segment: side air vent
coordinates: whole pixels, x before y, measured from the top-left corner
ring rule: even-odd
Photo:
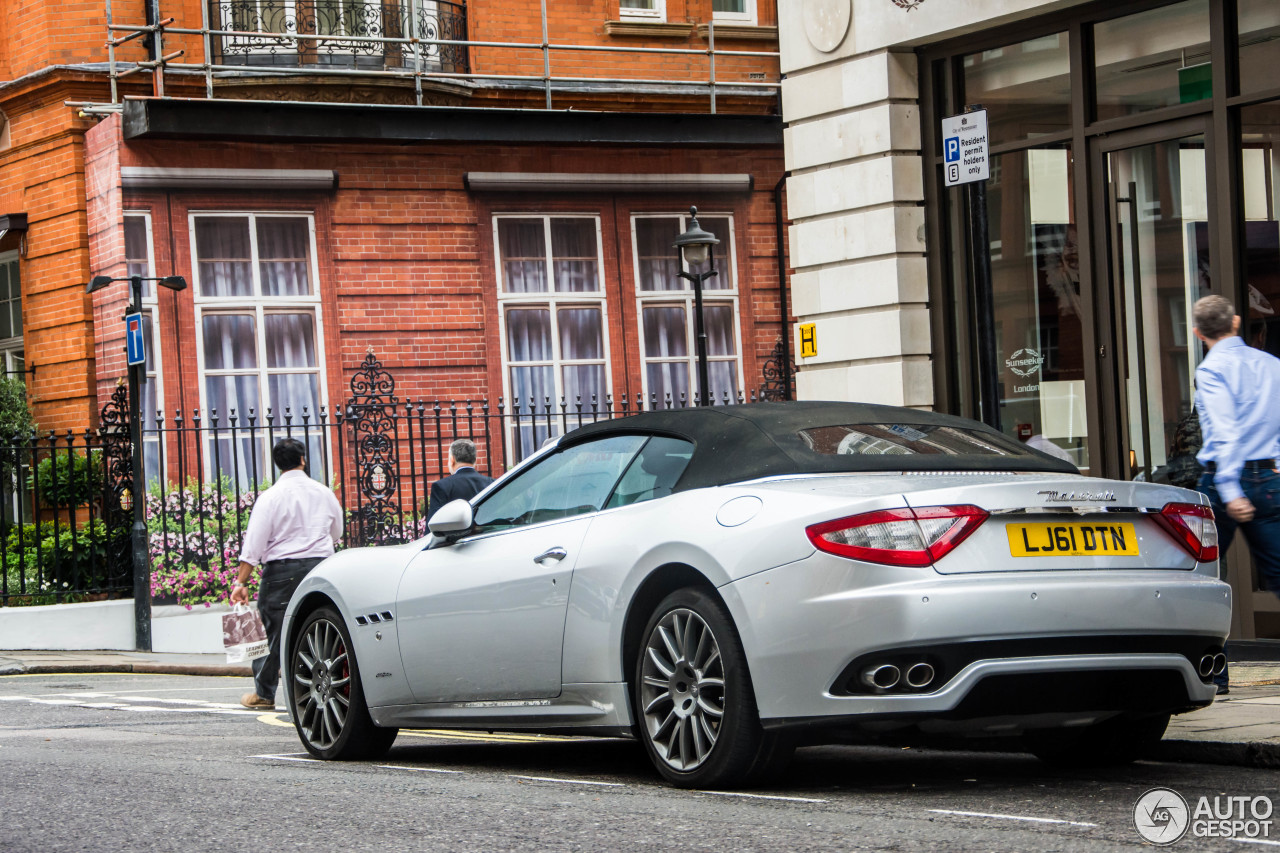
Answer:
[[[381,618],[376,614],[369,614],[368,617],[369,621],[375,624],[381,622]]]
[[[363,626],[368,624],[368,620],[363,616],[356,616],[355,620],[357,624]]]
[[[393,621],[394,617],[390,611],[383,611],[381,614],[382,620],[388,622]]]

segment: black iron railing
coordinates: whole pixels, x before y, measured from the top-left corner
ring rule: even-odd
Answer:
[[[300,67],[310,65],[327,68],[428,70],[464,74],[469,72],[467,45],[435,43],[439,41],[467,41],[466,6],[446,0],[406,0],[400,3],[369,0],[211,0],[208,4],[209,26],[215,33],[211,46],[214,64],[229,66]]]
[[[155,415],[143,429],[146,510],[153,595],[160,603],[200,604],[226,601],[239,561],[239,551],[254,501],[277,477],[269,451],[280,438],[294,437],[306,445],[310,476],[333,487],[346,515],[344,546],[402,543],[425,535],[430,485],[447,473],[449,446],[456,438],[471,438],[478,450],[477,468],[496,478],[550,440],[586,423],[655,410],[693,406],[693,399],[650,396],[522,400],[406,400],[397,396],[394,376],[370,352],[351,377],[349,399],[335,410],[266,412],[206,411]],[[0,604],[44,604],[100,596],[129,597],[132,591],[129,534],[133,498],[127,400],[121,387],[102,411],[102,428],[94,433],[20,437],[0,446],[0,484],[10,483],[9,491],[0,490],[0,524],[8,544],[0,559],[4,574]],[[756,393],[721,397],[716,406],[755,402]]]

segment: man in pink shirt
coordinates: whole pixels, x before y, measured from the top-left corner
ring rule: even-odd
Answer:
[[[342,510],[331,489],[309,477],[306,471],[305,446],[297,439],[287,438],[276,443],[271,456],[281,473],[274,484],[257,498],[247,527],[241,552],[238,576],[231,595],[232,603],[248,603],[246,584],[257,565],[262,565],[258,604],[270,647],[269,655],[253,660],[255,691],[244,695],[240,703],[249,708],[274,709],[276,688],[280,672],[280,636],[284,612],[293,593],[307,573],[326,557],[331,556],[343,531]]]

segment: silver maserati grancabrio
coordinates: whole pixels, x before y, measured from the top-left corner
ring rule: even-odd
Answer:
[[[326,760],[376,757],[389,749],[400,727],[519,730],[638,737],[661,775],[682,788],[750,784],[782,766],[799,740],[867,738],[908,741],[947,735],[1003,735],[1051,763],[1131,761],[1161,737],[1171,715],[1210,704],[1231,617],[1230,589],[1219,578],[1214,517],[1201,494],[1171,486],[1084,478],[1069,464],[966,419],[890,407],[844,403],[765,403],[649,413],[580,427],[518,466],[473,500],[448,503],[432,518],[430,537],[406,545],[345,550],[316,567],[293,596],[285,619],[282,668],[287,706],[307,751]]]

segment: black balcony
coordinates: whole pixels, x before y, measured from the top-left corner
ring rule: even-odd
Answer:
[[[445,0],[405,0],[401,3],[354,0],[211,0],[209,7],[209,28],[224,33],[211,36],[214,65],[254,68],[297,68],[417,71],[470,73],[467,45],[413,43],[411,39],[458,41],[467,40],[466,5]]]

